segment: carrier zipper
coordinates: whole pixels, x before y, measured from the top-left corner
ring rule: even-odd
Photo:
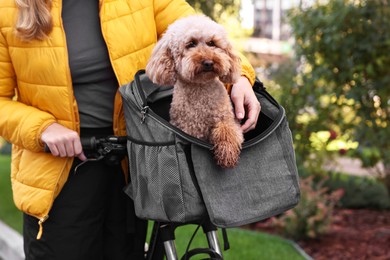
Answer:
[[[139,76],[145,73],[145,70],[141,70],[136,73],[134,79],[136,83],[134,87],[136,87],[138,91],[136,92],[132,91],[133,95],[135,96],[135,100],[140,108],[141,114],[141,122],[145,121],[147,115],[150,115],[152,118],[165,127],[173,131],[173,132],[186,140],[196,144],[207,149],[212,150],[213,146],[210,144],[206,142],[194,137],[187,134],[181,130],[172,125],[164,119],[162,118],[153,111],[148,107],[146,98],[144,93],[141,87],[140,88],[141,84]],[[138,97],[142,102],[142,104],[139,103],[137,98],[136,96],[138,93]]]
[[[163,125],[164,127],[169,129],[173,131],[174,133],[191,142],[199,145],[210,150],[212,150],[212,145],[205,142],[189,135],[172,125],[153,111],[153,110],[149,109],[149,106],[139,104],[138,99],[136,98],[134,99],[137,104],[138,105],[134,105],[132,101],[125,95],[123,97],[127,102],[126,104],[130,105],[133,109],[140,111],[141,115],[141,123],[144,123],[148,115],[152,117],[155,121]],[[131,89],[133,96],[137,94]],[[142,91],[140,88],[138,92]],[[143,97],[139,97],[142,99],[143,101]],[[135,79],[138,80],[137,76]],[[136,84],[140,84],[139,82]]]
[[[37,238],[36,238],[37,240],[41,239],[41,238],[43,231],[43,224],[49,217],[49,215],[45,215],[44,217],[40,218],[38,222],[39,228],[38,235],[37,233]]]
[[[186,140],[207,149],[212,150],[213,146],[210,144],[197,138],[187,134],[181,130],[176,127],[172,125],[153,111],[153,110],[149,109],[149,106],[146,106],[140,109],[142,116],[141,122],[143,123],[146,119],[147,114],[156,121]],[[279,109],[281,110],[277,117],[267,130],[266,130],[258,136],[250,140],[243,143],[242,145],[242,149],[250,147],[267,138],[271,134],[272,134],[277,127],[281,124],[284,118],[284,114],[285,114],[284,110],[280,105]]]
[[[174,126],[161,117],[152,110],[148,110],[146,114],[145,115],[147,114],[152,118],[165,127],[172,131],[179,136],[188,141],[195,144],[207,149],[212,150],[213,146],[211,144],[201,140],[197,138],[187,134],[178,128]]]
[[[124,95],[121,97],[125,99],[127,103],[125,103],[129,105],[135,110],[139,110],[141,113],[141,123],[145,123],[144,122],[146,118],[146,115],[149,107],[148,106],[144,107],[140,106],[136,98],[135,101],[136,101],[138,106],[134,105],[132,101],[125,95]],[[135,94],[131,88],[131,90],[133,95],[135,95]]]
[[[136,83],[134,87],[136,87],[138,91],[136,93],[132,90],[133,95],[135,95],[135,97],[138,92],[138,98],[142,101],[142,105],[138,101],[136,97],[135,100],[140,108],[142,116],[141,118],[141,122],[144,122],[148,114],[156,121],[172,131],[176,134],[188,141],[195,144],[207,149],[212,150],[213,146],[209,143],[187,134],[178,128],[172,125],[149,108],[147,104],[146,98],[142,89],[140,80],[138,76],[146,72],[143,70],[141,70],[136,73],[135,78]],[[267,100],[274,104],[279,109],[279,113],[274,121],[266,131],[265,131],[257,137],[243,143],[241,148],[247,148],[252,146],[263,140],[269,136],[282,122],[284,118],[285,112],[284,108],[266,91],[261,81],[257,81],[256,84],[258,84],[256,92],[265,96]]]
[[[147,114],[155,120],[160,123],[167,128],[173,131],[174,133],[191,142],[202,147],[212,150],[213,146],[210,144],[197,138],[187,134],[181,130],[176,127],[172,125],[164,119],[162,118],[152,110],[148,109],[150,107],[146,106],[146,110],[142,109],[141,111],[145,111],[143,115],[144,120]],[[279,106],[280,111],[277,118],[274,121],[265,131],[258,136],[250,140],[243,143],[242,145],[242,149],[250,147],[267,138],[271,134],[272,134],[277,127],[281,124],[284,118],[285,112],[282,106]]]
[[[142,114],[141,119],[141,124],[142,124],[144,123],[146,118],[146,114],[148,113],[149,107],[150,106],[144,106],[141,110],[141,116]]]

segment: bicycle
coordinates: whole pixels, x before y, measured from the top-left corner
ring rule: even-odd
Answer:
[[[174,223],[154,222],[153,228],[150,240],[150,245],[146,257],[147,260],[158,260],[163,259],[165,254],[167,260],[178,260],[179,258],[176,250],[175,239],[175,229],[183,225],[190,224],[198,224],[198,226],[190,240],[185,252],[180,259],[185,260],[189,259],[194,256],[202,254],[207,254],[210,258],[208,259],[219,260],[223,259],[222,251],[219,244],[219,240],[217,234],[217,227],[211,223],[208,219],[202,223],[192,223],[180,224]],[[209,248],[196,248],[189,250],[190,245],[197,231],[201,225],[206,236]],[[162,253],[162,247],[165,250]],[[158,245],[163,244],[163,247]]]
[[[164,255],[167,260],[177,260],[179,259],[176,248],[175,241],[175,229],[186,224],[198,224],[198,227],[190,240],[185,253],[180,259],[185,260],[189,259],[194,256],[201,254],[208,254],[211,260],[223,260],[223,257],[217,233],[217,227],[211,223],[209,219],[205,218],[197,223],[171,223],[154,221],[153,228],[149,241],[149,248],[145,254],[147,260],[159,260],[164,258]],[[127,155],[127,136],[106,136],[108,137],[99,138],[93,137],[81,138],[82,149],[88,154],[87,159],[76,166],[74,170],[76,174],[78,168],[90,161],[98,161],[102,160],[111,165],[119,164],[122,159]],[[189,250],[190,245],[196,233],[201,225],[207,239],[209,248],[196,248]],[[228,250],[227,234],[223,228],[223,235],[225,243],[225,250]],[[50,152],[49,148],[45,145],[45,152]]]

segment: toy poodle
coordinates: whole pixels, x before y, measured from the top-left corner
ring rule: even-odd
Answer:
[[[243,140],[243,135],[239,122],[235,118],[231,101],[226,88],[224,84],[234,84],[240,76],[241,69],[239,56],[234,52],[232,45],[229,41],[224,27],[220,25],[203,15],[194,15],[185,18],[181,18],[169,26],[166,32],[156,44],[146,68],[147,75],[155,84],[174,86],[172,101],[170,109],[170,123],[188,134],[213,144],[214,157],[217,164],[224,168],[230,168],[237,165]]]

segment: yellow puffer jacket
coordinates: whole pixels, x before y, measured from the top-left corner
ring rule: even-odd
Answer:
[[[43,41],[21,42],[14,34],[17,9],[13,0],[2,0],[0,4],[0,135],[13,144],[11,174],[14,202],[19,209],[39,219],[40,224],[47,218],[53,202],[65,183],[74,158],[57,158],[43,152],[43,145],[40,140],[41,133],[53,122],[57,122],[75,131],[79,131],[78,109],[73,93],[66,43],[61,17],[61,0],[52,0],[53,30],[49,38]],[[108,47],[109,56],[120,86],[130,82],[137,70],[144,68],[157,39],[166,29],[169,24],[180,17],[194,13],[193,9],[183,0],[100,0],[100,16],[103,35]],[[126,135],[120,95],[117,92],[114,113],[114,133],[118,135]],[[250,80],[254,80],[254,71],[247,61],[243,61],[243,72]]]

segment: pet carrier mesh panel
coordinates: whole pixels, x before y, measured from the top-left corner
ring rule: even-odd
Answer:
[[[260,82],[255,83],[254,89],[262,108],[256,129],[246,134],[238,166],[231,169],[223,169],[215,164],[210,144],[188,135],[169,123],[169,108],[172,97],[172,87],[159,86],[152,83],[143,72],[139,71],[132,82],[120,88],[124,106],[128,140],[129,169],[131,181],[124,191],[134,200],[136,215],[141,218],[159,221],[184,223],[195,222],[206,216],[218,227],[231,227],[249,224],[281,213],[295,206],[299,202],[300,192],[291,135],[283,108],[265,91]]]

